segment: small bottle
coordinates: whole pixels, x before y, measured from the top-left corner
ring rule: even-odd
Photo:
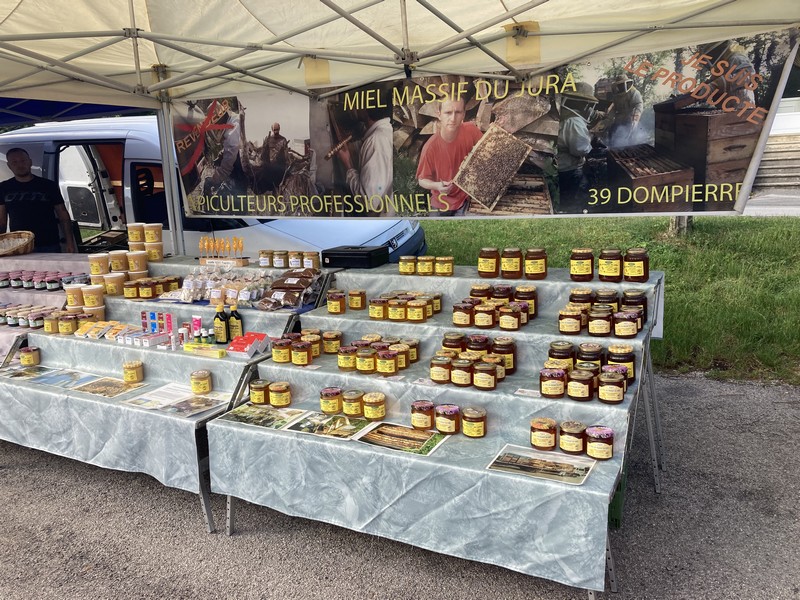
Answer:
[[[213,327],[215,339],[217,344],[229,344],[230,340],[230,333],[228,317],[224,305],[221,304],[216,306],[216,313],[214,319]]]
[[[237,337],[243,336],[244,333],[242,317],[238,311],[238,305],[232,304],[228,320],[229,326],[229,331],[231,340]]]

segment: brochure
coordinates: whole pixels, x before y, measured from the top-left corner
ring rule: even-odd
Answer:
[[[255,405],[251,403],[246,403],[223,415],[219,420],[227,420],[262,427],[269,429],[282,429],[303,415],[309,412],[301,409],[283,408],[275,408],[269,405]]]
[[[549,479],[572,485],[579,485],[583,484],[597,462],[589,457],[567,455],[559,452],[553,452],[541,451],[514,445],[507,444],[498,454],[486,468],[490,470],[497,470],[537,478]]]
[[[183,417],[187,417],[211,410],[229,402],[230,398],[230,392],[220,391],[213,391],[200,395],[194,394],[189,386],[171,383],[148,391],[137,397],[123,401],[125,403],[147,409],[156,410]]]
[[[72,389],[86,393],[112,398],[146,385],[142,383],[132,383],[126,382],[120,379],[106,377],[100,378],[93,376],[93,380],[78,386],[74,386]]]
[[[0,377],[11,379],[29,380],[38,377],[47,373],[51,373],[60,370],[42,366],[23,366],[15,365],[0,369]]]
[[[329,415],[319,412],[310,412],[294,423],[289,425],[284,428],[286,430],[343,439],[348,439],[372,423],[364,418],[355,418],[342,415]]]
[[[369,444],[429,457],[449,436],[434,431],[418,430],[408,426],[391,423],[380,422],[373,427],[363,431],[354,439]]]
[[[87,384],[99,379],[99,376],[77,371],[63,369],[52,372],[43,374],[31,380],[33,383],[69,389],[75,389],[82,385]]]

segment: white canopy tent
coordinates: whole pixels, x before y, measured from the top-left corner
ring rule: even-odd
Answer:
[[[444,74],[478,75],[521,80],[565,64],[635,54],[784,29],[800,23],[800,2],[793,0],[597,0],[588,3],[571,0],[213,0],[90,0],[68,3],[57,0],[0,0],[0,96],[124,105],[159,110],[165,165],[172,156],[168,109],[170,100],[228,96],[275,87],[314,97],[316,88],[338,87],[335,93],[375,81],[411,75]],[[176,248],[180,248],[179,221],[172,210],[169,217]],[[166,182],[169,197],[176,199],[175,180]]]

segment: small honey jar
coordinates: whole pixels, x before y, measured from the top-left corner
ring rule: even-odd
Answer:
[[[128,383],[138,383],[143,381],[143,363],[139,360],[134,360],[132,361],[127,361],[123,363],[123,380]]]

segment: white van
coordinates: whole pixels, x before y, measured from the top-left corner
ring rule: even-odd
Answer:
[[[83,229],[96,229],[99,233],[89,242],[94,247],[125,247],[125,222],[161,222],[167,227],[167,211],[156,116],[90,119],[39,124],[0,135],[0,181],[12,176],[5,163],[5,152],[14,147],[23,147],[31,156],[34,174],[58,181],[72,219]],[[183,216],[185,254],[198,256],[200,237],[214,235],[243,237],[246,251],[251,254],[260,249],[319,250],[340,246],[390,246],[390,260],[396,262],[400,255],[423,254],[426,249],[424,232],[417,221],[366,219],[280,219],[188,218]],[[170,235],[165,234],[165,252],[172,252]]]

